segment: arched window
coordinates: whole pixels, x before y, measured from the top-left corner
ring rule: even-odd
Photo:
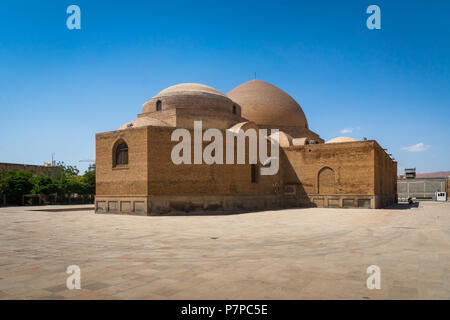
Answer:
[[[232,109],[232,113],[235,114],[237,113],[236,105],[233,105]]]
[[[156,111],[161,111],[162,109],[162,103],[159,99],[156,103]]]
[[[257,165],[255,164],[251,164],[251,183],[253,184],[257,183]]]
[[[128,147],[126,143],[124,141],[120,141],[117,145],[114,151],[114,165],[127,165],[128,163]]]

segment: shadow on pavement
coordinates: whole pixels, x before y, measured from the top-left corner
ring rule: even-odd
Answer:
[[[418,208],[419,206],[419,202],[415,202],[410,204],[408,203],[400,203],[394,204],[390,206],[386,207],[386,209],[395,209],[402,210],[414,208]]]

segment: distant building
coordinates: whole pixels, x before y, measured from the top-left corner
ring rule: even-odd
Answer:
[[[421,200],[432,200],[436,196],[436,192],[443,192],[450,193],[450,171],[445,171],[428,173],[416,174],[414,169],[415,178],[405,178],[400,175],[397,182],[398,196],[400,200],[405,200],[409,198],[415,198]],[[405,174],[406,176],[406,171],[411,169],[405,169]]]
[[[408,179],[412,179],[416,178],[416,168],[405,168],[405,178]]]
[[[423,173],[417,174],[416,177],[419,178],[450,178],[450,171],[438,171],[440,172]]]

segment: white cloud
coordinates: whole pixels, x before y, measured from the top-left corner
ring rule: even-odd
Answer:
[[[341,135],[342,134],[345,134],[353,132],[353,129],[351,128],[347,128],[340,130]]]
[[[400,149],[405,150],[411,152],[419,152],[424,151],[428,149],[429,149],[430,145],[426,145],[421,142],[420,142],[416,144],[411,146],[403,147]]]
[[[361,127],[359,126],[355,127],[352,127],[344,128],[339,131],[342,134],[346,134],[361,130]]]

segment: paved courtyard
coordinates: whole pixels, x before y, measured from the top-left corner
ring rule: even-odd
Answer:
[[[78,206],[20,207],[0,208],[0,299],[450,299],[450,203],[421,202],[418,208],[399,205],[390,209],[377,210],[361,209],[298,209],[220,216],[176,216],[152,217],[105,215],[96,214],[86,206],[82,210],[51,212],[33,210],[81,208]],[[77,264],[81,269],[81,290],[66,289],[66,267]],[[368,290],[366,284],[366,268],[375,264],[381,268],[381,290]]]

